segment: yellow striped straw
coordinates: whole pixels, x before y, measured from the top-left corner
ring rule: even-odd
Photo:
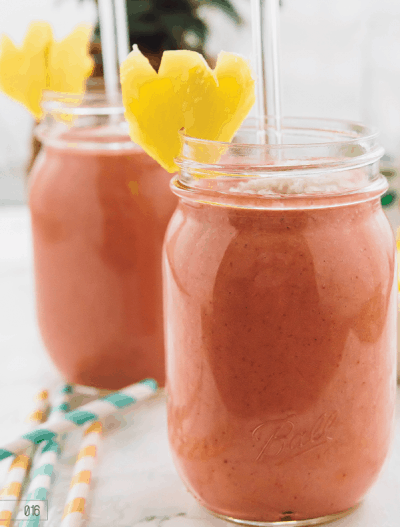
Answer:
[[[30,456],[33,452],[33,447],[27,453],[16,456],[11,464],[7,475],[5,484],[0,491],[0,527],[9,527],[11,523],[12,517],[16,509],[21,496],[22,486],[30,467],[31,461]],[[46,420],[49,407],[49,398],[47,390],[41,390],[35,397],[35,408],[28,416],[26,420],[32,428]]]
[[[67,499],[62,521],[60,527],[76,527],[80,526],[84,519],[85,507],[90,488],[90,484],[92,476],[92,471],[94,467],[97,455],[97,451],[102,430],[102,425],[100,421],[95,421],[86,429],[76,463],[75,464],[73,474]]]
[[[48,390],[42,390],[37,393],[34,399],[36,404],[34,410],[27,416],[26,420],[33,428],[39,423],[46,421],[48,412],[50,407],[49,396]]]
[[[56,466],[63,442],[61,436],[57,441],[53,439],[42,443],[35,454],[35,459],[30,474],[31,478],[24,501],[44,501],[48,499],[48,495],[52,484],[55,466]],[[50,414],[46,423],[50,425],[63,417],[70,408],[69,404],[71,395],[73,392],[73,386],[68,384],[62,384],[58,389],[54,398]],[[40,527],[40,517],[30,517],[19,522],[19,527]]]

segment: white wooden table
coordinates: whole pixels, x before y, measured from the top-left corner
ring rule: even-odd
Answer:
[[[165,395],[161,394],[138,410],[124,414],[117,428],[111,419],[105,432],[89,505],[87,527],[131,527],[145,523],[152,527],[186,527],[225,526],[229,524],[214,518],[203,510],[186,490],[175,471],[168,449],[166,426]],[[41,343],[35,317],[29,213],[25,206],[0,207],[0,445],[25,431],[24,419],[32,405],[32,397],[41,387],[54,388],[60,380],[58,373],[48,359]],[[333,523],[331,527],[400,527],[400,395],[399,390],[395,444],[378,481],[369,493],[361,507],[352,515]],[[56,473],[53,491],[50,497],[49,519],[42,527],[58,527],[78,446],[77,435],[72,434],[69,438]],[[4,460],[0,465],[0,481],[3,481],[9,460]]]

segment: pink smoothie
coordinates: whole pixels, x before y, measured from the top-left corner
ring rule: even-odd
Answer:
[[[395,396],[396,296],[394,280],[394,240],[378,196],[363,203],[342,203],[338,206],[326,199],[319,202],[320,208],[306,208],[288,196],[278,209],[244,207],[233,195],[224,205],[194,200],[188,192],[180,191],[182,198],[166,234],[164,261],[169,439],[176,465],[188,488],[203,505],[215,513],[239,519],[267,522],[315,518],[341,512],[358,504],[377,477],[387,454],[392,434]]]
[[[161,249],[165,229],[176,204],[176,198],[169,189],[170,176],[140,149],[120,150],[107,150],[100,147],[96,150],[47,147],[31,173],[30,206],[32,221],[38,320],[44,343],[55,364],[70,382],[110,389],[117,389],[147,377],[152,377],[164,384],[164,358],[161,271]]]

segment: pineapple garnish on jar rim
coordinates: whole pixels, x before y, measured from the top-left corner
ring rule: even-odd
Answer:
[[[154,70],[145,56],[136,45],[121,66],[121,82],[123,102],[131,139],[138,144],[165,169],[172,174],[178,170],[175,160],[179,155],[181,148],[180,132],[183,128],[186,135],[200,139],[226,142],[230,142],[249,112],[255,101],[255,82],[248,62],[239,55],[222,51],[218,56],[215,70],[210,68],[201,54],[190,50],[164,51],[158,73]]]
[[[41,21],[31,22],[25,37],[22,46],[18,47],[7,35],[1,35],[0,42],[0,90],[14,100],[22,104],[39,120],[43,114],[40,104],[44,91],[48,90],[57,92],[79,94],[85,91],[85,82],[93,70],[94,62],[88,53],[89,43],[93,28],[85,24],[78,25],[67,37],[60,41],[55,40],[49,23]]]

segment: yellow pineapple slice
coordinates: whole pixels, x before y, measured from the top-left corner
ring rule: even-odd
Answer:
[[[93,67],[93,59],[87,54],[88,46],[92,31],[92,27],[88,25],[83,24],[76,27],[66,38],[59,42],[53,41],[50,47],[48,57],[48,83],[46,88],[52,91],[68,93],[82,93],[85,88],[85,81],[92,71]]]
[[[42,22],[35,22],[30,25],[21,48],[16,47],[8,36],[2,35],[0,42],[0,89],[11,98],[21,103],[38,119],[43,114],[39,104],[43,90],[46,86],[47,73],[46,68],[46,57],[49,45],[52,39],[52,32],[49,24]]]
[[[137,143],[169,172],[176,172],[178,168],[174,160],[179,155],[181,148],[179,132],[183,127],[187,135],[202,139],[229,142],[247,115],[255,100],[254,82],[249,65],[245,59],[232,53],[221,52],[214,70],[210,69],[202,56],[194,51],[168,51],[164,53],[158,74],[136,47],[121,65],[121,85],[126,118],[128,122],[132,140]]]
[[[92,28],[86,25],[78,26],[73,32],[60,42],[54,40],[50,24],[46,22],[32,22],[29,27],[25,38],[22,47],[17,47],[8,36],[2,35],[0,42],[0,89],[10,97],[24,105],[34,116],[38,121],[42,116],[40,104],[44,89],[67,93],[82,93],[85,87],[85,81],[92,71],[93,61],[88,54],[88,46]]]

